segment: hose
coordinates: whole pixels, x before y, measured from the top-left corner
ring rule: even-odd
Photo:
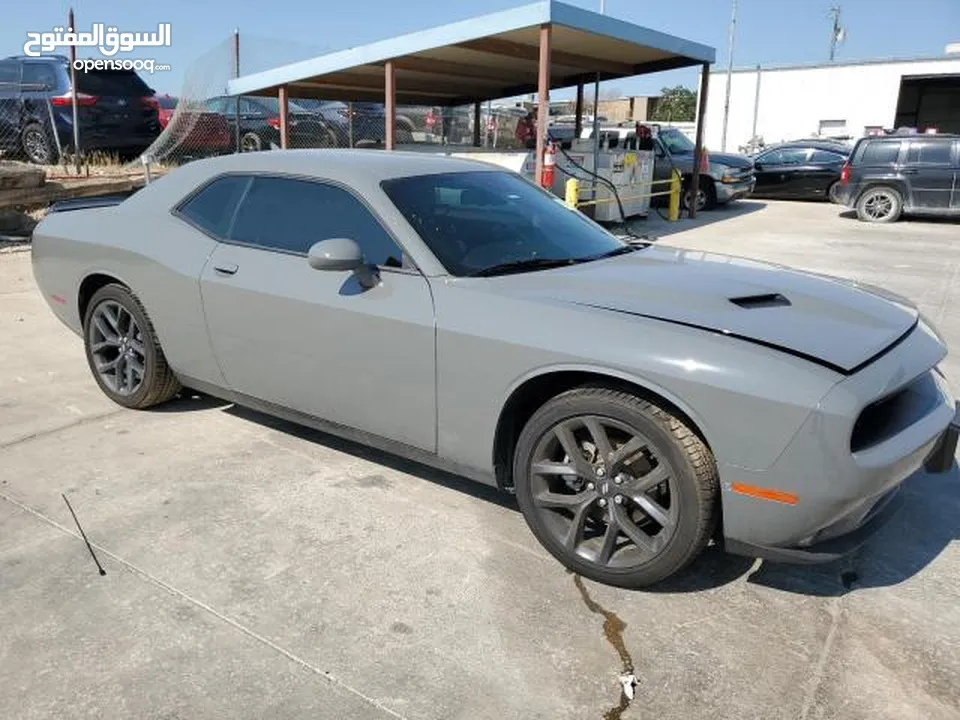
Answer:
[[[558,148],[570,164],[602,183],[610,189],[617,203],[621,219],[621,223],[625,230],[627,236],[642,241],[647,245],[652,244],[649,236],[636,234],[628,224],[622,202],[616,187],[613,182],[590,170],[574,160],[566,151],[560,143],[556,143]],[[580,179],[558,164],[557,167],[566,175],[573,178]]]

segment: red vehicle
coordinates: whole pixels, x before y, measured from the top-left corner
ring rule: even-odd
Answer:
[[[217,154],[229,152],[233,149],[234,140],[226,120],[220,113],[190,109],[180,113],[176,118],[173,131],[180,139],[176,146],[187,152],[194,152],[204,154]],[[164,131],[174,119],[179,99],[165,95],[157,98],[159,105],[159,122]]]

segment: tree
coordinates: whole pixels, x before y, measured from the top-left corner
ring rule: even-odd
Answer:
[[[696,93],[688,88],[679,85],[672,88],[662,88],[660,97],[656,100],[650,120],[665,122],[679,122],[695,120],[697,99]]]

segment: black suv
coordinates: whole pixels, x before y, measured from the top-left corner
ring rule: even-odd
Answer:
[[[72,149],[74,140],[69,60],[62,56],[29,57],[15,56],[0,60],[0,151],[16,156],[23,156],[37,164],[57,163],[59,147],[65,150]],[[147,148],[161,132],[158,115],[159,106],[153,90],[132,70],[77,70],[76,75],[80,150],[105,150],[125,156],[135,156]]]
[[[922,135],[869,136],[862,138],[856,144],[841,172],[840,187],[834,199],[838,204],[856,208],[859,219],[870,222],[894,222],[904,213],[926,214],[944,216],[960,216],[960,135]]]

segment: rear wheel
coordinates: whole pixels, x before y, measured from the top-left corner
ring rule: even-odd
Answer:
[[[902,212],[902,199],[899,193],[895,189],[885,186],[869,188],[861,195],[856,207],[858,217],[861,221],[881,223],[894,222],[899,218]]]
[[[532,531],[546,549],[571,570],[599,582],[624,587],[643,587],[660,581],[685,567],[705,547],[718,521],[718,475],[712,454],[691,428],[674,415],[629,393],[602,387],[590,386],[573,389],[550,400],[534,414],[520,434],[514,459],[514,477],[518,502]]]
[[[841,186],[839,181],[835,181],[828,187],[827,194],[827,198],[830,202],[835,204],[839,203],[839,193]]]
[[[125,407],[141,409],[164,402],[175,396],[181,387],[166,360],[151,322],[138,298],[127,288],[118,284],[109,284],[97,291],[89,301],[84,321],[84,339],[88,364],[100,388],[111,400]]]
[[[248,132],[241,136],[240,141],[240,152],[254,152],[262,150],[263,144],[262,140],[258,134],[254,132]]]
[[[24,128],[21,137],[22,150],[26,156],[32,163],[40,165],[56,164],[59,158],[52,139],[39,123],[31,123]]]

